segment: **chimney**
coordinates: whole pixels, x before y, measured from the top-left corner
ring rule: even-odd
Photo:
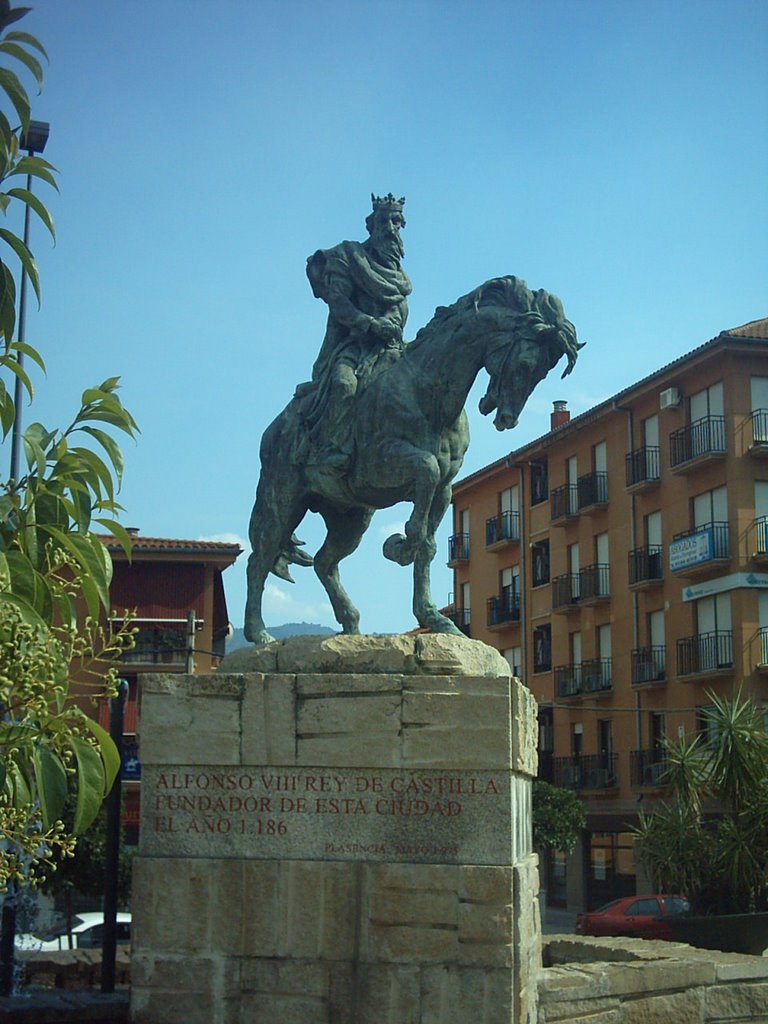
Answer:
[[[567,402],[562,400],[553,402],[554,408],[550,418],[550,424],[551,430],[554,430],[570,421],[570,412],[567,408]]]

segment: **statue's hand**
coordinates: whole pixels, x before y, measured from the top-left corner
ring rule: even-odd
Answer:
[[[371,327],[372,332],[389,346],[399,345],[402,340],[402,330],[396,322],[385,317],[374,318]]]

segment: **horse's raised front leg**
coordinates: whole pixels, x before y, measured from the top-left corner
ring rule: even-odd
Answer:
[[[291,493],[290,483],[286,480],[265,482],[263,474],[258,486],[256,499],[250,519],[249,534],[252,551],[247,563],[247,599],[245,611],[244,632],[246,639],[258,645],[274,642],[274,638],[266,629],[262,614],[262,597],[267,576],[275,567],[279,557],[291,548],[292,535],[305,513],[306,509],[297,493]]]
[[[413,481],[413,510],[405,526],[405,534],[394,534],[387,538],[383,546],[383,553],[386,558],[405,566],[413,562],[428,533],[428,520],[434,497],[441,475],[437,459],[432,453],[401,441],[392,445],[385,453],[386,458],[399,466],[402,482]]]
[[[413,612],[421,627],[430,629],[434,632],[463,635],[456,625],[446,616],[439,612],[432,598],[430,568],[436,553],[435,532],[450,505],[452,490],[449,482],[440,486],[437,490],[428,516],[427,534],[416,555],[414,564]]]
[[[328,529],[327,537],[314,559],[315,570],[329,597],[336,618],[345,634],[359,634],[359,613],[341,584],[338,567],[340,561],[356,550],[371,520],[374,511],[366,508],[355,508],[341,511],[331,506],[322,506],[318,508]]]

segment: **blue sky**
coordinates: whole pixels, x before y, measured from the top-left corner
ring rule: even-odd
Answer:
[[[513,273],[560,296],[586,347],[572,376],[561,382],[557,372],[538,388],[515,430],[501,435],[475,411],[483,381],[470,396],[472,441],[463,476],[546,431],[553,399],[566,399],[574,416],[721,331],[768,314],[768,121],[768,5],[750,0],[465,2],[426,0],[380,4],[324,0],[32,0],[34,9],[20,27],[40,37],[51,56],[45,88],[32,115],[52,123],[46,155],[60,170],[61,195],[46,194],[59,234],[55,249],[38,225],[31,240],[42,274],[43,307],[29,310],[27,338],[44,352],[49,369],[32,414],[50,425],[65,422],[84,387],[117,373],[123,377],[123,398],[143,429],[139,444],[126,443],[125,523],[148,535],[227,539],[245,536],[257,477],[260,435],[310,371],[323,335],[327,308],[313,298],[304,271],[307,255],[346,238],[364,239],[370,192],[406,194],[405,264],[414,285],[407,336],[412,338],[440,304],[448,304],[490,277]],[[410,572],[382,559],[381,541],[408,512],[403,506],[379,512],[361,548],[341,567],[366,631],[399,631],[412,627]],[[297,584],[269,583],[265,616],[269,624],[298,619],[335,624],[312,570],[297,570]],[[245,556],[225,576],[231,620],[242,625]],[[434,598],[444,604],[451,590],[444,523],[434,570]],[[298,532],[312,551],[322,542],[321,524],[310,516]]]

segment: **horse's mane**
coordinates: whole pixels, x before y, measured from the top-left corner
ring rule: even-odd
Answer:
[[[560,298],[542,289],[533,292],[522,279],[512,276],[490,279],[449,306],[438,307],[432,319],[419,330],[415,338],[406,348],[415,350],[429,343],[435,331],[439,330],[441,335],[458,329],[467,313],[476,313],[482,309],[490,311],[494,306],[506,311],[520,312],[520,329],[525,333],[537,334],[543,326],[556,327],[563,336],[563,342],[566,347],[577,346],[575,327],[566,319]]]

